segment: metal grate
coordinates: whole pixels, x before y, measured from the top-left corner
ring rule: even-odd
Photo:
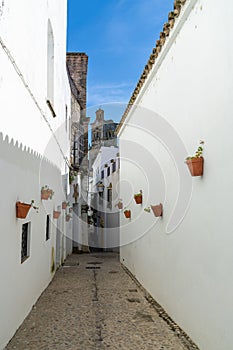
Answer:
[[[29,228],[30,224],[28,223],[26,223],[22,225],[22,232],[21,249],[21,263],[23,263],[29,256]]]

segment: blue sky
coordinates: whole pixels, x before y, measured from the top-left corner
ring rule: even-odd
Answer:
[[[163,26],[167,19],[168,13],[173,9],[173,0],[92,0],[86,1],[72,0],[68,0],[68,28],[67,51],[73,51],[84,52],[89,56],[88,77],[88,115],[93,116],[95,110],[100,106],[107,111],[106,116],[107,117],[119,120],[126,104],[127,104],[141,74]],[[118,106],[112,109],[108,106],[119,102]]]

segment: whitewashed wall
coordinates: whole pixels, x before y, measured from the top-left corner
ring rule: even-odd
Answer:
[[[0,15],[0,35],[1,39],[0,54],[0,170],[2,199],[0,203],[0,250],[0,279],[1,283],[0,294],[0,349],[4,348],[30,310],[32,306],[54,276],[51,271],[52,259],[52,249],[56,249],[56,231],[57,223],[64,234],[68,234],[70,225],[65,222],[65,213],[63,209],[59,222],[52,219],[51,228],[51,238],[46,242],[45,235],[45,223],[47,213],[52,215],[54,209],[59,208],[66,195],[64,188],[64,179],[67,169],[63,156],[69,156],[69,131],[65,126],[65,110],[67,105],[69,117],[70,113],[70,93],[68,79],[66,73],[66,1],[61,0],[41,1],[33,1],[25,0],[21,1],[5,0],[2,4]],[[47,24],[49,18],[53,28],[55,48],[54,108],[57,115],[54,119],[46,104],[47,94]],[[21,236],[22,224],[31,221],[30,257],[21,265]],[[16,219],[15,204],[17,200],[28,203],[33,199],[39,208],[39,214],[31,209],[26,219]],[[40,190],[43,185],[48,185],[54,190],[55,194],[52,201],[40,201]],[[61,262],[70,248],[63,237],[64,244],[61,253]],[[18,66],[18,72],[14,69],[12,61]],[[58,147],[53,135],[52,129],[60,146]],[[27,85],[34,98],[29,93],[25,86]]]
[[[128,220],[121,216],[121,260],[143,285],[202,350],[232,349],[233,339],[232,333],[233,315],[232,308],[233,280],[232,275],[233,257],[232,250],[233,242],[232,229],[233,223],[231,194],[233,193],[232,172],[233,168],[232,157],[233,141],[232,137],[233,121],[232,115],[233,111],[232,99],[233,89],[233,50],[230,44],[233,40],[233,23],[231,17],[233,3],[229,0],[223,2],[201,0],[187,2],[172,32],[178,35],[166,43],[157,62],[150,74],[136,102],[138,106],[132,110],[120,132],[121,172],[121,191],[120,196],[132,211],[132,219]],[[184,161],[185,157],[193,154],[201,139],[205,140],[204,151],[205,164],[203,177],[191,179]],[[181,187],[188,193],[190,189],[190,179],[192,183],[192,192],[188,209],[180,223],[174,230],[167,230]],[[164,218],[156,219],[152,213],[148,214],[143,209],[151,204],[159,204],[161,201],[164,206]],[[133,195],[141,189],[143,190],[143,206],[134,204]],[[190,10],[190,16],[185,17]],[[184,144],[183,148],[180,139]]]

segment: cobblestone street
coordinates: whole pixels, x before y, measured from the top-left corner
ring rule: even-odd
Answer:
[[[118,255],[113,253],[94,253],[82,255],[73,255],[68,258],[63,267],[59,269],[52,282],[33,308],[29,315],[6,348],[8,350],[14,349],[25,350],[61,350],[90,350],[94,349],[157,350],[179,350],[188,349],[169,327],[165,321],[160,317],[155,309],[146,299],[143,292],[120,265]]]

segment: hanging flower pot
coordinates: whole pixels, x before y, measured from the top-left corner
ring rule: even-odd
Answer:
[[[31,204],[22,203],[18,201],[17,203],[16,201],[16,217],[19,218],[26,218],[27,215],[31,207]]]
[[[188,165],[189,169],[190,172],[192,176],[201,176],[203,175],[203,171],[204,159],[202,156],[203,151],[203,147],[204,141],[200,141],[200,143],[196,151],[194,156],[190,156],[186,158],[186,164]]]
[[[124,213],[125,217],[127,218],[131,218],[131,211],[129,210],[125,210]]]
[[[41,190],[41,199],[45,200],[52,199],[53,195],[54,195],[54,191],[51,189],[46,185],[42,187]]]
[[[64,211],[67,207],[68,203],[64,201],[63,203],[62,201],[62,208]]]
[[[61,213],[60,211],[55,211],[54,209],[53,213],[53,217],[54,219],[58,219]]]
[[[186,161],[186,165],[187,163],[190,172],[192,176],[201,176],[203,175],[203,171],[204,159],[203,157],[197,157],[199,158],[195,158],[187,159]]]
[[[142,204],[142,190],[140,190],[140,193],[134,195],[134,197],[136,204]]]
[[[67,214],[66,217],[66,222],[69,222],[70,218],[71,220],[71,215]]]
[[[123,204],[120,200],[117,204],[117,206],[119,210],[123,209]]]
[[[34,205],[34,200],[31,200],[31,204],[23,203],[19,201],[16,202],[16,217],[19,218],[26,218],[27,215],[30,209],[31,208],[35,209],[37,213],[39,209],[40,208]]]
[[[42,190],[41,193],[41,199],[46,200],[48,200],[50,197],[50,191],[48,190]]]
[[[158,205],[151,205],[151,208],[153,212],[156,217],[162,217],[163,215],[163,206],[161,203]]]

